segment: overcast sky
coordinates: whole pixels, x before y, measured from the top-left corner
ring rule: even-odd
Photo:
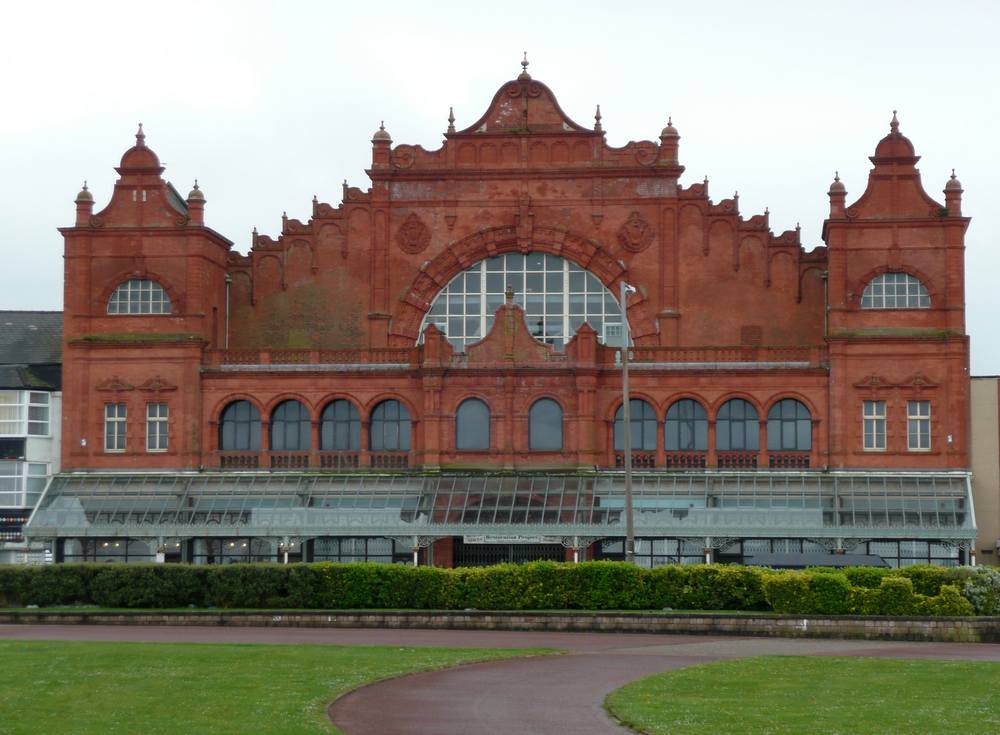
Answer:
[[[917,147],[925,189],[937,200],[953,166],[966,191],[962,209],[973,218],[966,240],[967,305],[974,374],[1000,374],[998,259],[1000,220],[997,191],[1000,53],[996,39],[1000,4],[991,2],[719,2],[522,2],[490,4],[466,2],[172,2],[17,3],[5,6],[0,38],[0,80],[4,110],[0,117],[0,309],[61,309],[63,240],[55,228],[73,224],[75,195],[86,178],[100,211],[111,193],[116,167],[140,120],[170,179],[184,195],[197,177],[208,199],[205,221],[247,251],[251,228],[277,236],[282,212],[307,221],[313,195],[336,206],[344,179],[366,189],[371,135],[383,119],[395,142],[439,148],[452,104],[459,130],[477,120],[502,82],[515,77],[525,48],[533,77],[550,85],[568,116],[589,127],[598,102],[610,145],[657,137],[670,114],[680,133],[684,184],[710,178],[710,196],[717,201],[738,190],[744,217],[769,209],[776,234],[800,223],[806,249],[820,245],[829,184],[838,169],[851,202],[863,192],[874,148],[897,108],[902,130]]]

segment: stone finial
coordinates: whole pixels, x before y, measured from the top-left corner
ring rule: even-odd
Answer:
[[[523,59],[521,63],[522,70],[518,77],[518,80],[530,80],[531,77],[527,70],[529,63],[527,59],[527,53],[528,52],[524,51]]]
[[[892,119],[890,123],[890,129],[892,133],[898,133],[899,126],[899,122],[897,116],[897,110],[893,110],[893,114]]]
[[[143,129],[143,124],[139,121],[137,132],[135,136],[136,140],[136,147],[145,147],[145,135]]]
[[[454,123],[455,123],[455,119],[453,111],[453,107],[449,107],[448,125],[447,132],[450,133],[455,133],[456,129]]]
[[[601,122],[602,118],[599,103],[596,107],[595,118],[595,123],[594,132],[602,132],[602,124]]]

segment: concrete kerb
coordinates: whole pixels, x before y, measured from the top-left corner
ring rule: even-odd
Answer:
[[[0,611],[0,624],[138,625],[351,628],[437,629],[688,634],[916,641],[1000,643],[1000,617],[893,618],[856,616],[729,615],[724,614],[612,613],[549,611],[530,612],[510,611],[297,611],[271,610],[249,611],[56,611],[20,609]]]

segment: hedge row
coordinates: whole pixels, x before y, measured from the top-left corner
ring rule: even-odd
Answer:
[[[752,567],[712,565],[668,566],[646,569],[615,562],[560,563],[536,562],[531,564],[449,569],[379,564],[256,564],[215,566],[170,564],[130,565],[71,564],[29,567],[0,566],[0,605],[41,607],[91,605],[107,608],[429,609],[533,610],[552,609],[619,610],[715,610],[770,611],[795,614],[943,615],[994,614],[989,605],[999,605],[1000,574],[983,570],[913,567],[901,570],[850,569],[778,572]]]

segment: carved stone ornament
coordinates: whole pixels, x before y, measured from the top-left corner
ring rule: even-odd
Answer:
[[[391,164],[397,168],[405,169],[409,168],[414,164],[415,158],[415,152],[412,146],[403,144],[398,146],[392,151],[391,158]]]
[[[397,242],[402,251],[412,254],[419,253],[427,247],[430,241],[430,230],[416,213],[411,213],[400,227],[397,233]]]
[[[98,383],[95,387],[97,391],[110,392],[132,391],[136,387],[117,376],[113,376]]]
[[[622,247],[633,252],[639,252],[646,249],[652,242],[654,235],[653,229],[643,217],[637,211],[633,211],[618,231],[617,236]]]
[[[150,392],[167,392],[177,390],[178,386],[170,383],[158,375],[147,380],[142,384],[138,386],[138,390]]]

